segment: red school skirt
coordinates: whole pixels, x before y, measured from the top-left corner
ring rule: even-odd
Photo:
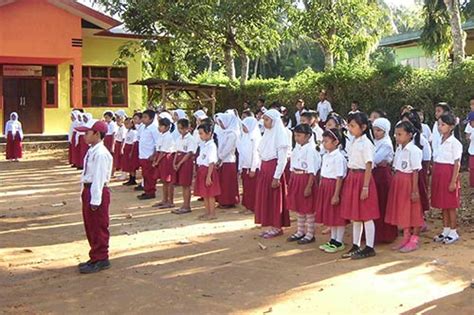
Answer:
[[[173,171],[172,181],[174,185],[179,186],[188,187],[192,185],[193,174],[194,168],[194,155],[191,155],[181,166],[177,171]],[[179,163],[188,153],[182,152],[176,152],[176,163]]]
[[[412,178],[413,174],[411,173],[396,172],[391,185],[388,197],[387,206],[387,210],[385,216],[385,222],[402,228],[419,227],[423,226],[424,221],[420,199],[416,202],[411,202],[411,195],[413,190],[412,183]]]
[[[84,159],[87,152],[89,148],[89,144],[88,146],[85,141],[84,135],[80,135],[79,137],[78,144],[78,158],[76,166],[80,168],[83,168],[84,166]]]
[[[290,210],[294,211],[300,214],[314,214],[313,199],[313,194],[307,197],[304,196],[304,191],[307,185],[309,178],[314,175],[307,173],[301,174],[293,172],[292,171],[288,186],[288,190],[287,201],[286,207]],[[313,187],[318,184],[314,183]]]
[[[133,172],[137,170],[139,166],[139,161],[137,152],[135,152],[135,147],[137,146],[133,143],[134,144],[125,144],[123,150],[124,153],[121,159],[121,167],[122,171],[127,172]]]
[[[257,170],[253,178],[249,177],[250,169],[242,169],[242,173],[241,173],[243,193],[241,202],[244,207],[249,210],[254,211],[255,209],[256,192],[257,178],[259,175],[259,171]]]
[[[316,199],[315,207],[316,213],[316,222],[324,224],[326,226],[332,227],[337,226],[344,226],[350,222],[341,217],[340,204],[336,205],[335,206],[331,204],[331,200],[334,194],[336,188],[336,184],[337,180],[335,179],[326,178],[322,177],[319,184],[318,191]]]
[[[255,223],[260,224],[263,226],[272,226],[276,228],[286,227],[290,226],[289,212],[286,207],[285,204],[287,196],[287,191],[285,175],[283,174],[280,180],[280,186],[276,188],[272,188],[271,185],[277,164],[277,158],[269,161],[262,161],[260,171],[257,180],[255,210]]]
[[[105,135],[103,142],[105,146],[109,151],[109,152],[113,154],[114,144],[114,135]]]
[[[430,209],[430,203],[428,191],[428,177],[429,167],[430,161],[423,161],[422,164],[422,168],[419,172],[419,182],[418,180],[419,188],[419,193],[422,210],[423,211],[429,211]]]
[[[469,184],[470,182],[470,187],[474,187],[474,155],[470,155],[469,158],[469,167],[470,179]]]
[[[368,192],[368,198],[364,200],[360,199],[364,181],[364,176],[365,170],[349,170],[349,171],[344,183],[341,194],[341,216],[346,219],[356,221],[366,221],[378,219],[380,216],[377,193],[375,182],[371,175]]]
[[[449,186],[452,176],[454,169],[454,165],[438,163],[434,162],[432,171],[431,194],[431,201],[432,207],[440,209],[454,209],[460,207],[460,184],[459,175],[456,184],[456,189],[452,192],[449,191]]]
[[[11,131],[9,131],[7,135],[6,154],[6,159],[8,160],[13,159],[17,159],[22,158],[22,142],[20,134],[17,132],[14,137]]]
[[[121,169],[122,161],[122,156],[123,158],[122,151],[122,142],[120,141],[115,141],[114,146],[113,161],[114,169],[118,171],[119,170]]]
[[[209,187],[206,184],[206,179],[208,170],[208,166],[201,166],[203,165],[197,167],[196,178],[194,186],[194,195],[204,198],[215,197],[220,195],[221,190],[218,173],[215,167],[211,175],[212,183]]]
[[[76,133],[74,130],[71,137],[71,140],[68,147],[68,158],[69,164],[74,165],[74,153],[75,141]]]
[[[387,166],[381,167],[380,166],[375,168],[372,172],[376,186],[378,199],[379,203],[380,217],[374,221],[375,225],[375,243],[391,243],[397,238],[398,234],[398,229],[396,225],[392,225],[385,222],[384,218],[385,218],[388,196],[392,181],[393,177],[392,175],[391,168]]]
[[[173,171],[174,173],[173,167],[174,153],[159,152],[164,154],[164,155],[157,166],[155,168],[155,177],[162,182],[167,183],[171,183],[172,181]]]
[[[240,203],[240,197],[239,190],[237,166],[235,162],[231,163],[224,163],[219,167],[218,171],[221,190],[221,194],[217,197],[217,201],[220,205],[225,206],[232,206]]]

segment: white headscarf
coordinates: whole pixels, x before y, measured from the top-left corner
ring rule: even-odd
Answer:
[[[389,120],[385,118],[377,118],[373,123],[373,127],[376,127],[383,130],[384,132],[384,136],[382,139],[378,140],[374,140],[374,141],[376,148],[380,146],[383,143],[388,143],[393,150],[393,144],[390,138],[390,136],[391,124]]]
[[[207,114],[202,110],[197,110],[199,111],[194,112],[193,116],[197,119],[204,120],[202,119],[208,118]]]
[[[245,156],[251,156],[251,160],[254,161],[253,159],[258,159],[257,164],[260,165],[260,158],[257,150],[260,144],[262,138],[258,124],[257,118],[252,117],[246,117],[242,122],[243,126],[247,129],[247,133],[243,132],[237,143],[237,149],[239,153],[242,157]]]
[[[187,118],[187,115],[185,111],[181,109],[177,109],[173,111],[173,116],[176,115],[177,119],[177,120],[185,118]]]
[[[77,110],[74,110],[71,112],[71,116],[75,119],[71,121],[71,123],[68,135],[68,142],[72,143],[72,136],[76,127],[80,126],[79,125],[78,117],[80,113],[81,112]]]
[[[159,120],[160,119],[164,118],[169,119],[170,123],[174,122],[173,121],[172,115],[168,112],[162,112],[157,116],[159,116]]]
[[[239,120],[235,114],[236,113],[222,113],[224,114],[219,114],[216,118],[216,120],[221,122],[224,127],[223,133],[224,132],[231,132],[235,133],[239,138],[240,134],[240,124]]]
[[[115,113],[115,115],[121,117],[123,119],[127,118],[127,115],[125,111],[123,110],[117,110]]]
[[[291,144],[289,141],[286,129],[282,121],[280,112],[274,109],[267,110],[263,116],[266,116],[272,120],[272,127],[269,129],[265,129],[264,133],[259,146],[258,151],[262,160],[269,160],[277,157],[277,151],[282,148],[291,148]]]
[[[8,121],[7,122],[5,126],[5,132],[6,136],[10,131],[12,134],[12,136],[14,136],[18,133],[19,134],[21,139],[23,139],[23,135],[22,126],[21,122],[18,119],[18,115],[16,112],[12,112],[10,115],[10,120]]]
[[[91,121],[93,119],[93,115],[90,113],[83,113],[82,116],[82,122],[83,124],[87,123],[83,120],[87,120],[87,122]]]

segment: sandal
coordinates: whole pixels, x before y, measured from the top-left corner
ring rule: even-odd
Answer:
[[[376,254],[375,250],[373,248],[366,246],[365,248],[354,253],[351,257],[351,259],[356,260],[364,259],[367,258],[375,256]]]
[[[327,253],[336,253],[345,249],[345,245],[343,244],[342,244],[339,246],[338,246],[334,244],[329,244],[331,245],[327,246],[328,247],[323,250]]]
[[[176,205],[172,204],[164,203],[166,204],[164,204],[160,206],[158,206],[158,209],[167,209],[172,208]]]
[[[160,207],[166,204],[165,202],[160,202],[153,204],[152,207]]]
[[[300,236],[296,233],[292,234],[291,236],[287,238],[287,242],[293,242],[298,241],[305,237],[305,235],[304,234]]]
[[[189,213],[193,211],[191,209],[183,208],[178,208],[180,209],[175,209],[171,211],[171,213],[179,215]]]
[[[331,243],[332,240],[328,242],[319,246],[319,249],[323,251],[325,251],[325,249],[334,244]]]

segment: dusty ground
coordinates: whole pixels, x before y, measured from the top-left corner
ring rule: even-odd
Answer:
[[[430,222],[430,231],[423,236],[422,249],[410,254],[393,253],[388,246],[379,246],[377,257],[361,261],[340,261],[337,255],[323,254],[316,247],[327,240],[318,232],[317,243],[304,247],[286,243],[284,238],[267,241],[259,240],[251,216],[239,214],[237,209],[221,211],[217,222],[205,223],[195,220],[202,211],[201,204],[195,200],[193,214],[178,216],[151,207],[152,202],[139,202],[135,197],[136,193],[116,182],[112,183],[111,228],[111,255],[112,269],[93,275],[79,275],[76,264],[87,259],[88,248],[83,229],[79,201],[79,172],[67,166],[63,151],[42,151],[33,153],[22,163],[0,162],[0,312],[20,314],[84,314],[88,313],[141,314],[151,313],[168,314],[387,314],[455,314],[474,314],[474,289],[471,282],[474,277],[474,226],[465,223],[460,229],[462,240],[453,246],[434,245],[430,238],[440,229],[436,214]],[[472,205],[470,191],[465,189],[465,205]],[[184,238],[192,243],[178,245]],[[268,248],[261,250],[258,241]],[[350,244],[350,234],[345,238]]]

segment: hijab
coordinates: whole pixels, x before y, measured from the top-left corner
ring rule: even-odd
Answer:
[[[219,114],[216,118],[216,120],[221,122],[224,127],[224,128],[221,133],[227,133],[231,132],[235,133],[238,138],[241,134],[240,129],[240,124],[239,120],[235,114],[236,113],[222,113],[224,114]]]
[[[177,119],[177,120],[187,118],[187,115],[185,111],[181,109],[177,109],[173,111],[173,115],[176,115]]]
[[[5,134],[8,134],[8,132],[11,132],[14,137],[17,133],[18,132],[20,136],[21,139],[23,139],[23,135],[22,126],[21,122],[18,119],[19,115],[15,112],[12,112],[10,115],[10,120],[8,121],[7,122],[5,126]]]
[[[203,120],[204,119],[208,117],[204,111],[202,110],[196,110],[198,111],[194,112],[193,116],[197,119]]]
[[[385,144],[389,145],[392,149],[393,151],[393,144],[390,138],[390,136],[391,124],[389,120],[385,118],[378,118],[373,122],[373,127],[376,127],[383,130],[384,132],[384,136],[382,139],[378,140],[374,140],[374,143],[376,147],[377,148],[384,144]]]
[[[258,159],[258,164],[260,164],[260,158],[257,149],[259,146],[262,138],[258,124],[257,118],[251,117],[247,117],[242,121],[242,125],[246,128],[248,132],[242,132],[242,136],[240,138],[237,143],[237,149],[239,153],[242,157],[246,156],[251,158],[249,160]]]
[[[269,129],[265,129],[264,133],[259,146],[258,151],[262,159],[267,161],[271,159],[277,158],[277,151],[282,148],[286,149],[290,149],[291,147],[286,129],[282,121],[280,112],[274,109],[271,109],[266,111],[264,115],[272,120],[272,127]]]

